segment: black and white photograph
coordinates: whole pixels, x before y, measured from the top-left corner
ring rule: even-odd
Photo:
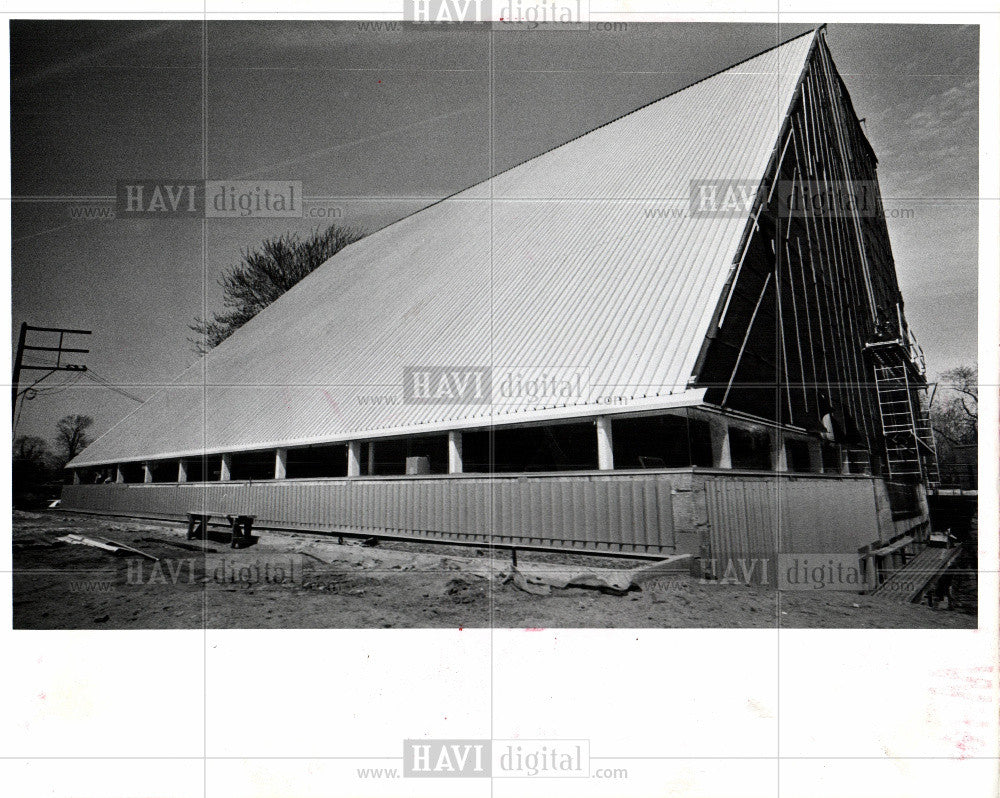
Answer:
[[[997,262],[997,18],[993,10],[932,14],[647,13],[592,4],[401,0],[381,10],[176,9],[175,13],[8,13],[12,461],[9,582],[8,774],[24,796],[511,795],[856,796],[997,794]],[[282,738],[284,699],[294,719],[318,712],[340,742],[325,748],[300,721]],[[648,718],[626,731],[646,711],[678,726],[658,743]],[[79,760],[61,775],[45,772],[45,757]],[[147,773],[175,755],[179,765],[162,783]],[[839,720],[810,726],[811,699]]]

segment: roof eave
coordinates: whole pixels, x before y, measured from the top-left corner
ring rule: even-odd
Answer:
[[[125,462],[140,462],[146,460],[161,460],[218,455],[228,453],[346,443],[350,441],[392,438],[491,428],[534,426],[546,423],[558,423],[609,415],[644,414],[656,411],[696,406],[703,402],[706,388],[690,388],[677,393],[631,400],[626,404],[585,404],[503,414],[486,414],[479,417],[368,431],[359,433],[290,440],[277,440],[230,447],[212,447],[109,459],[103,458],[88,460],[84,451],[66,465],[67,469],[104,466]]]

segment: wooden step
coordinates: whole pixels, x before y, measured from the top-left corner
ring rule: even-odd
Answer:
[[[903,603],[909,603],[919,599],[931,582],[940,574],[949,567],[960,552],[960,547],[927,547],[904,567],[893,572],[872,594],[886,599]]]

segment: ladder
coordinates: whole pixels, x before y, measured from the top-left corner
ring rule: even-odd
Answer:
[[[918,391],[918,406],[915,412],[915,425],[917,437],[924,463],[925,475],[928,486],[933,487],[939,487],[941,480],[934,432],[931,424],[926,384],[922,384]]]
[[[890,479],[904,481],[921,481],[933,486],[940,483],[936,449],[926,401],[926,383],[911,373],[911,365],[905,349],[896,341],[869,344],[867,348],[873,355],[874,374]]]

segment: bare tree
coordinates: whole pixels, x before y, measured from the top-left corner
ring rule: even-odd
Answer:
[[[944,484],[967,488],[975,488],[977,478],[977,466],[976,447],[978,436],[978,375],[976,367],[960,366],[945,372],[941,375],[931,412],[931,421],[935,436],[941,477]]]
[[[58,455],[64,465],[71,460],[91,442],[86,432],[93,424],[93,419],[85,415],[66,415],[58,422],[56,440],[58,451]]]
[[[13,452],[13,460],[40,463],[44,463],[50,455],[47,442],[41,438],[33,436],[20,436],[14,441]]]
[[[937,397],[931,411],[932,425],[936,434],[952,445],[963,445],[976,443],[978,433],[978,369],[970,366],[960,366],[942,373],[940,378]]]
[[[52,457],[45,440],[32,436],[20,436],[14,441],[12,463],[12,490],[14,507],[27,508],[40,506],[45,497],[46,484],[53,478],[53,470]]]
[[[196,335],[188,339],[194,351],[203,354],[219,344],[337,252],[362,237],[358,231],[333,225],[324,232],[317,231],[302,241],[293,233],[265,240],[259,249],[245,251],[239,264],[231,268],[220,278],[219,283],[223,289],[225,311],[213,314],[211,319],[196,318],[189,327]]]

